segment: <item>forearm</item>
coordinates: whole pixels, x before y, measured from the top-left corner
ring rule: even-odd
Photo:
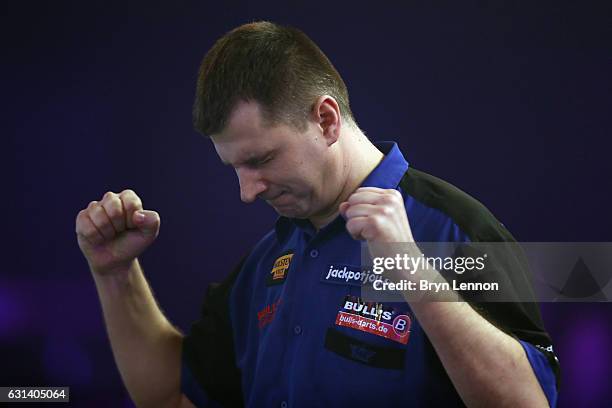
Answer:
[[[477,313],[467,302],[428,302],[411,302],[411,307],[417,319],[426,333],[457,391],[468,406],[497,406],[544,407],[548,406],[546,398],[535,376],[523,349],[517,340],[498,329]]]
[[[182,336],[168,321],[157,306],[150,288],[136,259],[127,271],[103,276],[92,271],[102,307],[105,322],[114,356],[122,378],[134,402],[139,406],[154,406],[173,405],[180,396],[180,358],[182,342]]]

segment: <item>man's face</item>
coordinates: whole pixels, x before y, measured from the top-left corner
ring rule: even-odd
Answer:
[[[284,124],[267,126],[263,121],[258,104],[254,102],[239,102],[229,119],[228,123],[222,132],[211,137],[218,155],[224,163],[234,167],[238,176],[242,201],[249,203],[258,198],[265,200],[281,215],[294,218],[307,218],[324,210],[333,200],[333,170],[328,146],[322,135],[321,128],[311,121],[304,133]]]

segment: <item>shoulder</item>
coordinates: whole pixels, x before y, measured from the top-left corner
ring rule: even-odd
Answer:
[[[411,167],[406,172],[400,182],[400,186],[404,194],[428,207],[436,209],[448,216],[472,241],[486,241],[490,242],[505,241],[516,241],[505,227],[481,202],[455,186],[439,178]]]

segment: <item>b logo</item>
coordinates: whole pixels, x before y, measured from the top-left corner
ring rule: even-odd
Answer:
[[[410,331],[411,321],[409,316],[405,315],[398,315],[393,321],[392,325],[394,330],[395,334],[401,337],[404,337],[408,335]]]

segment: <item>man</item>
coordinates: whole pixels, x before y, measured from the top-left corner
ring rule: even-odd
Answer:
[[[266,22],[242,25],[221,38],[206,55],[200,68],[194,111],[195,128],[210,137],[221,160],[236,169],[242,201],[266,200],[280,215],[272,231],[265,235],[222,284],[210,287],[200,319],[185,337],[168,322],[156,305],[136,258],[159,234],[160,215],[144,209],[135,192],[107,193],[78,214],[76,228],[79,245],[88,261],[100,298],[115,359],[130,395],[139,406],[247,405],[252,406],[457,406],[555,406],[558,366],[535,304],[475,304],[464,302],[417,302],[407,297],[403,304],[367,303],[360,296],[361,240],[371,248],[383,243],[513,241],[512,236],[480,203],[449,184],[409,167],[395,143],[372,144],[358,128],[349,106],[348,93],[342,79],[320,49],[300,31]],[[383,320],[393,318],[396,334],[382,334],[348,322],[345,317],[361,322],[375,321],[373,328],[384,327]]]

